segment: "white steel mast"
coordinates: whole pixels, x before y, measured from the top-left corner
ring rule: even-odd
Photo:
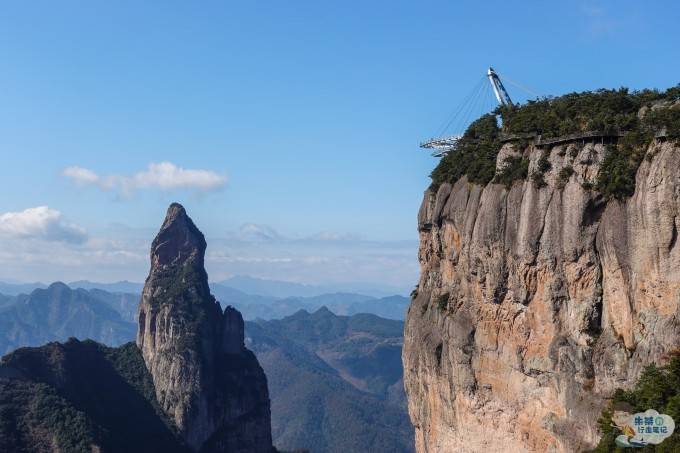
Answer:
[[[487,75],[490,81],[496,98],[499,104],[505,106],[514,106],[508,94],[499,77],[492,67],[488,68]]]
[[[463,136],[459,135],[453,135],[453,136],[433,138],[420,144],[420,147],[434,150],[431,156],[438,157],[442,157],[446,155],[455,148],[458,141]],[[512,107],[513,105],[510,97],[502,83],[498,75],[493,68],[489,67],[487,72],[487,76],[490,82],[496,99],[499,105]]]

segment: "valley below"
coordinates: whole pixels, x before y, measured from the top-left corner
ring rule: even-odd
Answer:
[[[245,343],[255,354],[267,377],[271,401],[273,444],[283,450],[307,449],[313,452],[334,452],[361,451],[366,444],[374,451],[413,452],[413,431],[408,417],[402,377],[401,354],[403,339],[403,317],[409,299],[400,296],[378,297],[347,293],[279,297],[247,294],[237,289],[214,283],[211,287],[220,304],[237,306],[245,317]],[[105,285],[88,282],[76,282],[67,284],[4,286],[11,295],[0,296],[0,349],[6,353],[28,346],[40,346],[48,342],[90,339],[115,348],[135,340],[137,325],[137,308],[141,295],[115,290],[138,290],[135,284]],[[393,315],[396,319],[386,319],[369,312]],[[82,348],[76,341],[69,348]]]

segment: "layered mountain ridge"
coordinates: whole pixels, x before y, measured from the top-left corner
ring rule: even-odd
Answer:
[[[54,343],[34,348],[22,348],[4,357],[0,363],[0,451],[133,451],[253,452],[272,453],[269,401],[266,378],[254,355],[244,345],[244,322],[239,312],[229,306],[223,311],[210,292],[204,267],[205,240],[180,204],[172,204],[151,250],[151,267],[139,307],[137,345],[130,343],[119,348],[109,348],[91,341],[71,340],[64,344]],[[71,291],[64,284],[56,290]]]
[[[52,341],[66,341],[69,337],[88,338],[112,346],[119,346],[133,339],[136,331],[135,325],[128,321],[131,313],[139,304],[139,295],[118,293],[114,294],[99,290],[72,289],[59,281],[44,289],[37,289],[28,294],[11,297],[0,298],[0,354],[7,353],[21,346],[37,346]]]
[[[340,316],[323,307],[312,313],[301,311],[280,320],[259,320],[246,322],[246,344],[255,352],[267,375],[272,403],[272,431],[276,446],[285,449],[304,447],[315,453],[339,453],[364,451],[406,453],[413,452],[413,430],[407,415],[401,368],[401,352],[403,340],[403,322],[381,318],[368,314]]]

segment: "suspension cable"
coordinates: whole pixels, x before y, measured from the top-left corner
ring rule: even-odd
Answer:
[[[503,75],[503,80],[508,82],[512,85],[516,87],[537,98],[539,98],[542,96],[537,93],[526,87],[514,81],[508,77],[504,74]]]
[[[461,129],[466,129],[469,123],[471,115],[475,112],[476,106],[479,100],[480,95],[486,86],[486,81],[482,81],[485,83],[478,85],[477,89],[473,98],[466,107],[465,112],[463,118],[462,125]]]
[[[474,98],[481,87],[484,83],[484,77],[482,77],[477,83],[472,90],[468,93],[464,99],[458,106],[454,113],[446,123],[439,127],[437,134],[435,136],[440,136],[446,132],[449,128],[459,117],[463,111],[470,103]]]
[[[455,110],[448,120],[441,124],[434,137],[442,137],[449,129],[452,125],[457,129],[453,132],[457,134],[462,134],[468,126],[470,121],[475,119],[486,113],[493,111],[493,107],[496,104],[492,89],[487,82],[487,76],[482,76],[473,88],[465,97]],[[503,75],[502,79],[529,94],[538,98],[541,95]]]

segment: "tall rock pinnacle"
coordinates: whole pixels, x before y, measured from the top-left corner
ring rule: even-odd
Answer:
[[[181,205],[173,203],[169,208],[164,222],[151,247],[151,268],[145,284],[139,309],[137,343],[142,352],[147,367],[152,375],[158,401],[165,412],[175,423],[181,435],[193,450],[204,452],[272,452],[269,401],[266,378],[256,358],[244,345],[244,324],[241,314],[230,306],[222,311],[219,304],[210,293],[207,274],[204,268],[205,239]]]

